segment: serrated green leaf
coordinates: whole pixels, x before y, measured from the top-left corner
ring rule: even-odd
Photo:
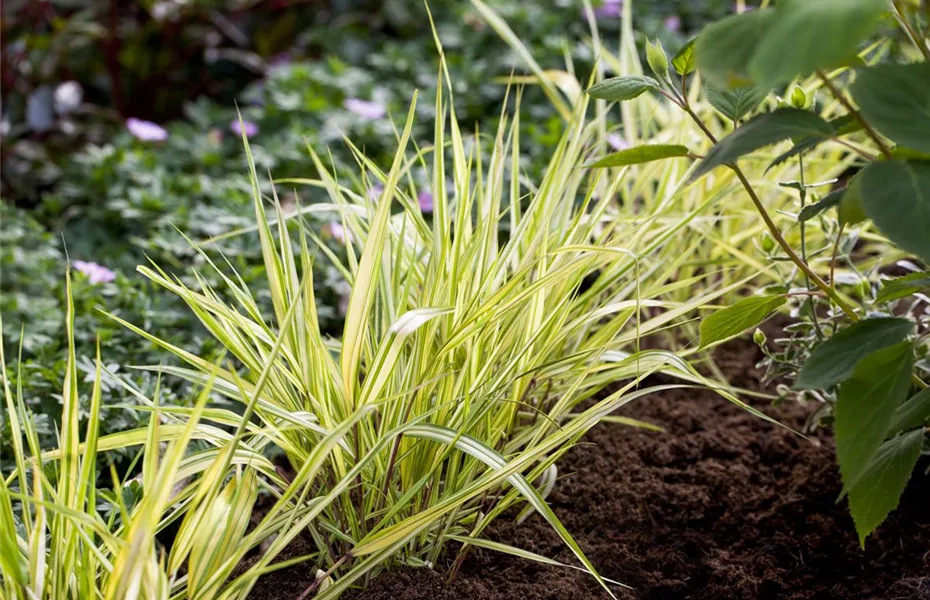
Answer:
[[[856,177],[861,183],[862,204],[864,212],[886,236],[902,248],[915,253],[925,260],[930,260],[930,174],[930,163],[891,160],[872,163]]]
[[[587,168],[598,168],[615,167],[646,163],[667,158],[680,157],[685,157],[689,155],[689,151],[685,146],[677,145],[644,145],[615,152],[586,165]]]
[[[775,11],[770,9],[752,11],[725,18],[705,28],[697,39],[694,52],[697,66],[707,82],[719,89],[752,83],[749,78],[749,64],[765,32],[769,29]]]
[[[893,435],[905,431],[923,426],[930,418],[930,388],[925,388],[913,396],[901,405],[897,409],[893,415],[886,435]]]
[[[930,289],[930,271],[924,271],[911,274],[886,281],[881,289],[876,296],[876,302],[880,303],[889,302],[903,298],[924,290]]]
[[[846,379],[852,375],[858,363],[867,356],[879,350],[899,343],[909,335],[913,328],[912,322],[903,318],[883,318],[864,319],[841,330],[835,335],[818,346],[811,354],[800,371],[795,385],[796,389],[826,389]]]
[[[780,0],[773,16],[749,63],[748,70],[753,80],[764,87],[786,83],[797,76],[811,73],[818,69],[835,67],[857,54],[858,44],[878,29],[880,15],[886,10],[886,0]]]
[[[806,206],[801,210],[798,216],[798,221],[803,223],[813,218],[819,214],[832,207],[836,206],[840,203],[847,188],[843,188],[833,191],[817,202]]]
[[[711,344],[730,338],[758,325],[775,310],[787,302],[786,296],[753,296],[742,300],[731,306],[713,313],[703,320],[700,327],[700,347],[704,348]]]
[[[761,115],[754,118],[735,130],[732,134],[721,140],[710,150],[692,174],[689,181],[693,181],[701,177],[716,167],[731,163],[740,157],[766,146],[794,137],[830,137],[833,131],[829,124],[820,117],[811,112],[792,108],[785,108],[774,112]]]
[[[885,438],[894,413],[908,394],[913,363],[913,350],[911,342],[902,342],[874,351],[863,358],[857,363],[851,376],[840,387],[836,402],[834,427],[837,459],[845,489],[851,489],[857,485]]]
[[[709,103],[722,114],[733,121],[741,119],[758,107],[767,95],[767,91],[753,86],[742,86],[724,90],[718,90],[709,86],[705,88],[705,93]]]
[[[659,89],[659,83],[653,78],[646,76],[622,76],[608,79],[591,86],[587,91],[588,94],[594,97],[610,101],[624,101],[633,99],[651,89]]]
[[[672,60],[672,65],[681,76],[686,76],[692,73],[696,68],[695,51],[696,39],[692,39],[683,47],[677,53]]]
[[[851,86],[850,91],[865,119],[880,132],[903,146],[924,152],[930,152],[930,63],[921,62],[909,64],[888,64],[858,69],[856,79]]]
[[[856,484],[849,491],[849,506],[859,538],[860,545],[864,546],[865,539],[897,507],[919,457],[923,441],[923,430],[915,430],[887,441],[882,445],[869,463]]]

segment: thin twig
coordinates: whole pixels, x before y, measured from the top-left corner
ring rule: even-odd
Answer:
[[[753,187],[741,169],[735,163],[727,166],[734,172],[746,191],[773,238],[793,263],[848,316],[851,321],[856,322],[859,318],[854,309],[846,303],[840,295],[817,275],[809,266],[794,250],[783,236],[767,211]],[[717,144],[717,139],[693,110],[685,97],[682,107],[699,127],[712,143]]]
[[[818,70],[817,75],[830,92],[863,127],[867,134],[871,137],[878,147],[885,158],[891,158],[890,150],[887,145],[881,137],[852,104],[842,91],[840,91],[830,79],[822,70]]]
[[[893,3],[895,18],[905,31],[913,44],[920,50],[926,61],[930,61],[930,50],[920,34],[915,30],[911,24],[905,17],[900,5],[900,0]]]
[[[312,592],[328,578],[339,567],[345,562],[351,558],[351,554],[345,554],[328,569],[324,574],[317,576],[311,584],[298,596],[297,600],[306,600]]]

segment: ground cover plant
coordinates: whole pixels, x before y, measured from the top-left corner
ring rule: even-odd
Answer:
[[[313,153],[320,179],[286,179],[277,183],[321,187],[330,197],[327,206],[341,217],[348,260],[338,263],[352,285],[342,340],[330,340],[319,331],[313,292],[310,244],[319,243],[311,229],[299,229],[297,253],[279,203],[269,226],[254,164],[250,159],[256,215],[274,309],[263,314],[248,288],[223,264],[213,265],[225,280],[222,290],[203,283],[192,289],[156,266],[140,271],[183,298],[206,327],[244,369],[217,372],[216,390],[245,404],[243,418],[229,412],[230,422],[254,417],[259,425],[241,441],[256,451],[271,444],[283,451],[294,474],[288,490],[249,535],[253,545],[289,521],[257,564],[264,568],[308,527],[316,550],[309,558],[323,574],[304,592],[333,598],[364,578],[396,563],[434,564],[449,541],[527,554],[480,537],[493,520],[520,501],[542,514],[595,578],[597,572],[551,512],[534,484],[549,490],[557,474],[555,461],[587,430],[618,407],[657,388],[639,384],[645,374],[662,368],[694,383],[703,379],[668,351],[638,351],[637,339],[668,327],[713,297],[713,292],[682,303],[666,303],[661,296],[691,283],[669,281],[665,276],[682,257],[667,256],[666,242],[683,227],[683,221],[665,224],[653,218],[616,227],[610,214],[618,179],[601,190],[596,175],[579,168],[598,133],[598,123],[584,124],[587,102],[581,98],[540,184],[524,187],[519,159],[520,119],[502,119],[485,172],[480,143],[467,146],[446,91],[436,95],[433,146],[406,152],[415,109],[413,105],[390,171],[385,172],[359,152],[363,180],[382,184],[378,198],[340,184]],[[128,323],[139,334],[174,353],[193,368],[159,367],[158,372],[203,384],[214,366]],[[426,221],[412,166],[431,167],[432,219]],[[643,303],[665,310],[647,321],[639,318]],[[628,382],[587,406],[609,383]],[[295,493],[301,509],[283,512]],[[511,222],[506,237],[499,232],[502,219]],[[163,411],[181,416],[187,411],[164,406]],[[662,268],[647,266],[665,256]],[[243,591],[256,584],[243,578]]]
[[[77,265],[72,292],[79,307],[98,305],[164,335],[195,328],[188,350],[208,357],[215,345],[178,301],[133,272],[148,257],[167,267],[205,264],[180,233],[201,241],[252,224],[250,189],[243,179],[236,102],[241,110],[259,171],[272,170],[279,179],[307,174],[306,142],[332,150],[323,158],[345,177],[355,176],[355,158],[340,141],[345,133],[373,160],[384,163],[392,157],[393,124],[405,111],[411,88],[422,87],[430,96],[435,82],[433,41],[421,35],[426,8],[376,3],[365,9],[333,2],[328,13],[270,2],[116,3],[118,25],[112,28],[112,3],[39,3],[33,8],[12,1],[4,6],[3,97],[3,212],[0,218],[0,247],[17,250],[3,254],[0,302],[8,324],[3,335],[14,381],[22,371],[24,399],[34,410],[43,447],[55,445],[52,425],[62,407],[54,397],[67,361],[62,324],[65,310],[63,275],[69,257]],[[507,66],[520,61],[470,4],[458,1],[431,3],[456,84],[457,113],[468,130],[493,131],[506,90]],[[158,361],[155,349],[92,310],[78,310],[76,350],[84,376],[92,376],[96,334],[107,347],[111,375],[104,375],[103,433],[135,427],[144,415],[116,378],[152,394],[156,380],[128,366]],[[560,58],[568,51],[580,73],[589,70],[593,58],[586,42],[591,27],[583,9],[569,4],[547,7],[520,2],[501,2],[494,5],[537,55]],[[530,90],[522,99],[525,173],[537,177],[562,133],[562,119],[542,94]],[[676,41],[708,19],[730,10],[727,2],[678,5],[679,19],[665,22],[675,3],[635,6],[641,29]],[[321,324],[331,334],[340,332],[347,287],[341,274],[322,259],[315,281]],[[271,302],[267,290],[258,290],[262,262],[255,235],[226,238],[220,248],[263,303]],[[607,35],[619,30],[619,3],[594,3],[596,26]],[[423,102],[411,136],[421,141],[431,136],[432,104]],[[307,215],[319,233],[337,253],[339,227]],[[190,402],[191,390],[166,381],[160,390],[166,402]],[[179,50],[163,40],[190,41],[182,51],[199,55],[179,64]],[[9,443],[9,423],[0,407],[0,445]],[[292,190],[281,190],[285,209],[293,208]],[[22,332],[24,369],[15,366]],[[116,65],[109,60],[113,43],[121,47]],[[212,259],[221,260],[214,246],[204,247]],[[81,393],[82,406],[89,406],[89,394]],[[301,27],[326,20],[326,26]]]
[[[12,524],[3,576],[11,594],[86,594],[119,597],[138,588],[153,596],[244,597],[271,568],[273,559],[301,533],[308,530],[317,550],[299,560],[312,561],[320,574],[304,593],[333,598],[368,575],[395,564],[432,564],[448,542],[495,549],[540,560],[545,558],[480,537],[487,525],[517,503],[543,515],[591,573],[606,585],[543,500],[558,474],[555,461],[588,429],[625,403],[667,386],[645,386],[643,376],[661,370],[693,384],[704,381],[672,352],[637,349],[640,337],[670,327],[727,288],[678,304],[662,297],[692,282],[668,282],[667,274],[683,257],[666,254],[666,242],[683,227],[651,218],[617,227],[610,213],[618,178],[599,195],[598,176],[580,168],[598,135],[598,123],[584,123],[587,102],[582,99],[538,186],[520,177],[518,116],[502,119],[485,172],[479,144],[466,146],[451,104],[438,93],[433,146],[406,152],[415,111],[412,105],[391,170],[385,173],[358,151],[363,180],[376,180],[384,186],[378,198],[340,184],[311,150],[321,178],[278,182],[325,189],[331,201],[317,207],[340,215],[347,260],[342,261],[306,226],[292,231],[275,195],[275,216],[269,220],[246,136],[256,217],[273,300],[267,315],[228,263],[210,263],[225,285],[215,288],[195,274],[196,289],[154,266],[141,272],[180,296],[235,360],[232,369],[209,362],[116,317],[135,332],[174,353],[192,368],[152,367],[163,377],[182,377],[204,388],[194,408],[159,403],[131,391],[153,416],[147,428],[100,437],[98,426],[103,363],[96,361],[90,424],[83,446],[78,445],[78,403],[72,303],[68,305],[69,356],[62,449],[44,454],[21,398],[6,397],[15,432],[28,438],[31,456],[14,434],[16,468],[5,484],[4,518]],[[94,504],[95,452],[135,446],[144,442],[139,499],[124,507],[119,479],[111,501],[120,506],[105,520]],[[312,243],[343,269],[353,286],[342,341],[333,340],[321,332],[314,299]],[[418,164],[431,167],[434,218],[427,223],[411,169]],[[272,506],[248,532],[246,525],[259,486],[274,497]],[[285,453],[291,469],[282,475],[263,454],[272,444]],[[239,412],[205,405],[211,390],[242,404]],[[46,508],[53,514],[51,536],[66,545],[60,550],[43,547]],[[42,461],[58,462],[58,474],[81,470],[79,489],[69,475],[41,476]],[[175,540],[163,549],[157,534],[173,522],[181,522]],[[243,573],[232,572],[262,542],[270,545]],[[640,315],[643,306],[667,309],[649,320]],[[627,383],[597,399],[600,391],[618,380]],[[510,220],[509,234],[500,236],[501,219]],[[184,452],[193,437],[207,443]],[[219,530],[229,543],[212,544]],[[626,425],[648,426],[631,419],[618,419]]]
[[[795,390],[812,390],[826,403],[836,437],[838,465],[861,544],[896,506],[923,449],[928,408],[924,366],[915,358],[926,354],[923,292],[926,275],[917,264],[927,257],[928,148],[923,140],[930,124],[925,115],[930,97],[926,13],[915,3],[862,0],[855,2],[780,2],[776,7],[733,16],[711,26],[670,60],[659,44],[651,44],[646,51],[655,78],[623,76],[600,83],[587,90],[595,96],[621,102],[653,90],[696,119],[713,145],[698,162],[689,179],[696,186],[705,175],[737,178],[767,226],[774,260],[789,261],[797,270],[779,289],[752,296],[703,320],[702,345],[709,345],[753,327],[796,295],[804,297],[799,307],[802,318],[784,353],[770,355],[770,362],[781,373],[792,374]],[[736,160],[789,138],[795,144],[771,162],[798,161],[801,178],[780,184],[795,191],[800,201],[795,211],[800,238],[799,249],[789,244]],[[868,255],[843,233],[869,218],[912,262],[915,273],[882,282],[875,290],[862,273],[882,264],[862,259]],[[825,183],[805,179],[804,154],[822,143],[841,143],[854,160],[855,175],[812,203],[809,194]],[[699,73],[704,79],[709,100],[733,125],[733,131],[719,140],[693,112],[686,90]],[[887,59],[887,42],[880,39],[857,58],[857,53],[886,19],[898,24],[913,44],[907,63]],[[642,146],[607,156],[601,161],[618,165],[690,154],[684,146]],[[809,222],[836,208],[832,247],[810,247],[805,237]],[[750,116],[774,87],[785,90],[784,107]],[[858,291],[849,295],[835,276],[838,257],[853,274]],[[812,74],[817,78],[817,88],[783,87],[799,76]]]
[[[923,127],[923,77],[908,79],[897,97],[879,75],[925,70],[927,16],[918,3],[843,2],[825,9],[791,1],[725,19],[694,40],[648,40],[633,34],[633,4],[585,4],[578,13],[590,28],[587,51],[564,48],[564,66],[537,60],[501,9],[473,0],[474,28],[505,43],[522,68],[493,82],[503,100],[494,119],[472,118],[435,27],[439,80],[407,105],[399,85],[384,105],[345,95],[339,78],[370,91],[372,75],[340,61],[282,66],[244,96],[264,98],[262,106],[191,105],[188,124],[129,123],[121,152],[99,157],[134,183],[111,188],[97,172],[103,206],[83,206],[79,187],[64,220],[79,228],[110,220],[121,232],[106,250],[121,258],[118,269],[80,259],[91,245],[61,244],[21,211],[2,207],[2,240],[17,250],[3,257],[3,317],[34,313],[33,299],[50,286],[62,291],[25,335],[17,326],[0,351],[4,397],[0,492],[0,586],[9,597],[240,598],[278,588],[277,572],[296,573],[294,597],[334,598],[372,586],[374,597],[390,596],[412,567],[446,576],[448,597],[471,597],[470,582],[490,551],[529,561],[579,574],[584,584],[557,575],[549,592],[633,596],[625,582],[647,587],[643,594],[688,594],[703,585],[719,594],[845,593],[832,572],[811,583],[824,549],[807,545],[814,520],[816,541],[834,545],[845,514],[818,506],[835,489],[848,503],[861,543],[897,504],[924,445],[927,418],[922,171],[929,156],[911,127]],[[779,394],[820,403],[808,424],[823,447],[813,453],[788,429],[773,436],[754,407],[772,399],[745,364],[713,348],[787,309],[791,320],[772,346],[772,325],[753,334]],[[882,556],[856,572],[883,572],[873,591],[922,561],[902,559],[927,531],[913,510],[913,487],[902,516],[888,521],[893,536],[915,519],[906,540],[874,539]],[[776,64],[769,43],[801,25],[843,33]],[[221,120],[205,146],[191,149],[216,171],[217,189],[185,170],[188,135]],[[652,586],[626,544],[631,534],[644,557],[653,545],[673,576]],[[199,216],[137,186],[159,181],[175,194],[208,194]],[[620,444],[624,430],[659,431],[658,422],[683,437],[653,447],[643,437]],[[223,165],[244,146],[249,177],[229,178]],[[630,474],[602,468],[622,447],[633,453]],[[597,28],[607,10],[615,12],[619,47]],[[834,556],[851,572],[858,552],[853,536]],[[325,117],[286,108],[294,100],[322,101]],[[283,122],[300,117],[313,135],[299,143]],[[775,409],[794,427],[809,409],[791,404]],[[752,413],[755,422],[713,404],[713,393]],[[50,273],[72,255],[73,270],[62,285]],[[714,496],[722,471],[746,478]],[[606,454],[578,443],[597,425],[594,437]],[[796,550],[800,581],[785,583]],[[832,455],[834,439],[839,466],[807,464]],[[723,420],[706,429],[699,420],[718,411]],[[907,172],[865,183],[892,166]],[[635,412],[617,412],[643,398],[649,405]],[[180,170],[146,171],[177,159]],[[610,511],[593,520],[572,510]],[[905,98],[915,114],[900,124]],[[644,504],[649,523],[629,515]],[[896,26],[910,46],[890,41]],[[528,584],[518,572],[505,588]]]

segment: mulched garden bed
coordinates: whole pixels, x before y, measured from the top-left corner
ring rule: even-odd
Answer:
[[[608,423],[597,427],[559,465],[560,481],[548,500],[602,575],[631,585],[633,590],[616,589],[618,599],[645,599],[930,600],[930,480],[919,467],[899,508],[860,549],[845,503],[835,504],[840,487],[831,439],[824,431],[808,440],[756,418],[707,391],[684,389],[645,398],[625,409],[624,414],[664,426],[668,433],[654,433]],[[589,575],[475,549],[454,581],[446,584],[445,570],[405,569],[380,575],[356,600],[565,600],[609,598]],[[574,565],[572,555],[537,515],[520,525],[500,520],[488,536]],[[719,350],[715,359],[736,386],[761,389],[759,377],[753,366],[761,356],[751,343],[737,341]],[[310,569],[294,567],[259,583],[254,598],[291,598],[284,590],[303,589],[310,580]],[[792,402],[758,406],[785,424],[800,430],[811,408]]]

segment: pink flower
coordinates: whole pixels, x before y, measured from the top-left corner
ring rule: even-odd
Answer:
[[[334,221],[332,221],[323,226],[322,231],[323,234],[330,237],[341,244],[345,244],[347,237],[347,232],[341,223]]]
[[[594,13],[596,18],[614,18],[618,17],[622,14],[623,0],[601,0],[600,4],[594,7]]]
[[[379,103],[355,98],[349,98],[344,101],[344,108],[366,119],[378,119],[384,117],[386,113],[386,108]]]
[[[682,23],[680,17],[676,15],[668,16],[664,21],[664,25],[666,29],[671,32],[677,32],[681,30]]]
[[[113,281],[116,276],[115,272],[103,266],[93,262],[89,262],[76,260],[72,263],[75,269],[88,277],[90,283],[96,285],[102,283],[108,283]]]
[[[384,186],[378,182],[367,190],[367,195],[368,199],[372,202],[377,202],[384,190]]]
[[[626,140],[620,135],[616,133],[610,133],[606,135],[606,140],[613,149],[617,151],[628,149],[630,147]]]
[[[269,71],[272,71],[283,68],[291,64],[293,58],[290,52],[285,51],[274,56],[267,64]]]
[[[423,213],[432,213],[434,209],[434,199],[432,195],[429,191],[425,191],[420,192],[417,199],[419,207]]]
[[[252,122],[244,120],[241,122],[237,119],[230,122],[229,127],[230,131],[231,131],[238,136],[245,134],[246,137],[253,137],[258,134],[259,130],[258,125]]]
[[[168,137],[168,131],[156,123],[131,117],[126,120],[126,126],[130,133],[139,140],[149,142],[165,141]]]

